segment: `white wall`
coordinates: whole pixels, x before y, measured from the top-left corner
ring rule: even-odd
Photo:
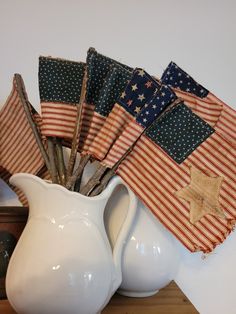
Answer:
[[[235,16],[236,10],[236,1],[232,0],[178,0],[148,0],[144,1],[138,0],[86,0],[37,0],[0,0],[0,105],[4,102],[10,90],[12,77],[15,72],[21,73],[25,81],[29,96],[35,107],[39,108],[39,101],[37,85],[37,59],[39,55],[49,55],[78,60],[85,60],[87,48],[93,46],[99,51],[130,65],[143,67],[152,74],[160,76],[171,59],[187,71],[203,85],[236,109],[236,95],[235,82],[236,64],[235,60],[236,52],[235,34],[236,30]],[[215,252],[203,261],[200,254],[191,254],[181,247],[182,261],[179,274],[175,279],[200,312],[206,314],[219,313],[236,314],[235,284],[236,278],[236,256],[235,247],[236,235],[234,232]]]
[[[236,2],[232,0],[178,0],[116,0],[39,0],[0,0],[0,37],[1,43],[0,56],[0,103],[4,101],[9,92],[11,79],[14,72],[19,72],[24,76],[31,101],[38,107],[37,73],[37,59],[39,55],[52,55],[77,60],[84,60],[89,46],[93,46],[103,53],[118,59],[131,65],[144,67],[149,72],[160,76],[170,60],[174,60],[208,88],[225,101],[236,106],[235,97],[235,83],[234,75],[236,71],[235,16]]]

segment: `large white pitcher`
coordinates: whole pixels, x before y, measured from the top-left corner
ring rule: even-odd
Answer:
[[[130,200],[129,211],[120,232],[112,253],[106,233],[103,220],[104,209],[108,199],[115,187],[119,184],[123,184],[119,177],[115,177],[101,195],[91,198],[67,190],[61,186],[48,183],[30,174],[16,174],[11,177],[10,182],[21,189],[28,198],[30,210],[27,224],[11,258],[8,269],[6,281],[7,296],[14,309],[20,314],[92,314],[99,313],[105,306],[121,283],[121,257],[124,244],[127,238],[134,219],[137,205],[135,195],[129,190]]]

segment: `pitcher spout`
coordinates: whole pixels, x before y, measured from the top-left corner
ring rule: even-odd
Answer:
[[[25,173],[18,173],[16,174],[12,175],[9,181],[10,183],[20,189],[25,195],[28,201],[30,207],[34,204],[38,202],[42,197],[44,188],[41,183],[41,179],[33,175]]]

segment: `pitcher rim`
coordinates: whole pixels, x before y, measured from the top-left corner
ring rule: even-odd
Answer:
[[[27,173],[22,173],[24,172],[20,173],[17,173],[12,175],[9,180],[10,184],[15,185],[11,182],[13,178],[21,177],[32,178],[42,185],[43,186],[52,189],[50,188],[55,188],[60,190],[64,193],[68,194],[69,195],[73,195],[76,197],[82,198],[88,200],[95,201],[104,199],[109,195],[108,190],[108,186],[103,190],[101,194],[94,196],[86,196],[78,192],[67,190],[64,186],[50,182],[50,180],[45,180],[35,175]]]

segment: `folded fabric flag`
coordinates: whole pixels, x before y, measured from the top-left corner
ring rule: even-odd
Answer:
[[[183,99],[188,106],[192,109],[192,111],[198,115],[216,129],[223,136],[228,140],[229,140],[236,145],[236,139],[235,130],[236,126],[235,115],[235,111],[223,102],[201,85],[199,84],[189,75],[177,65],[173,62],[171,62],[166,69],[163,74],[161,80],[166,84],[172,87],[176,94]]]
[[[128,80],[131,78],[132,72],[123,67],[116,65],[112,65],[105,79],[103,86],[100,91],[97,101],[96,101],[93,115],[91,119],[90,127],[83,148],[82,154],[88,153],[89,155],[90,146],[93,140],[101,128],[112,109],[117,100],[127,84]]]
[[[118,139],[122,132],[137,116],[143,108],[147,107],[150,101],[160,88],[160,85],[148,74],[142,69],[135,69],[131,78],[124,91],[113,108],[101,130],[95,138],[90,147],[90,152],[99,159],[105,157],[113,143]],[[105,162],[100,164],[95,173],[81,190],[81,194],[89,195],[98,184],[109,166]],[[126,153],[125,147],[122,153]],[[100,142],[98,147],[98,141]]]
[[[47,137],[57,137],[69,140],[73,139],[73,134],[76,122],[77,112],[77,104],[79,103],[82,84],[85,68],[85,63],[66,60],[62,59],[47,57],[39,57],[39,70],[38,75],[42,117],[43,123],[41,130],[43,135]]]
[[[145,104],[149,102],[154,95],[155,91],[160,89],[160,84],[152,77],[146,72],[142,69],[136,68],[134,71],[132,76],[124,91],[122,92],[120,96],[106,120],[104,124],[91,144],[90,149],[90,153],[92,153],[94,157],[100,160],[104,159],[104,158],[115,141],[119,136],[123,130],[126,125],[138,114]]]
[[[94,48],[89,48],[87,55],[87,73],[88,77],[85,103],[83,104],[82,119],[82,123],[80,137],[80,141],[79,150],[82,151],[83,149],[84,143],[87,137],[93,137],[95,131],[97,133],[97,124],[95,124],[95,128],[93,127],[92,120],[94,115],[94,111],[98,104],[100,96],[101,90],[110,71],[112,66],[118,66],[128,71],[132,71],[132,68],[117,61],[101,54],[97,52]],[[100,120],[100,115],[99,117],[96,121]]]
[[[125,154],[132,145],[134,145],[137,140],[141,135],[153,122],[168,106],[174,102],[177,98],[174,92],[166,85],[162,85],[159,91],[152,98],[148,104],[147,102],[133,121],[132,119],[125,128],[122,133],[115,142],[109,151],[105,159],[100,163],[107,167],[112,168]]]
[[[0,177],[8,184],[9,184],[8,180],[13,173],[24,172],[34,174],[36,175],[44,166],[44,161],[26,115],[19,92],[19,88],[14,77],[12,90],[5,104],[0,111]],[[23,193],[18,189],[11,187],[17,192],[19,199],[24,206],[28,203]],[[31,105],[31,110],[32,116],[36,124],[41,120],[39,116]]]
[[[221,101],[196,82],[187,74],[181,71],[176,73],[178,78],[184,74],[184,80],[180,80],[181,87],[190,88],[193,95],[178,89],[174,89],[177,95],[187,99],[186,103],[191,105],[198,114],[197,116],[186,104],[179,104],[159,120],[153,123],[152,127],[141,136],[134,148],[120,166],[117,172],[152,211],[163,224],[192,252],[196,251],[211,252],[217,245],[223,241],[232,230],[235,223],[236,213],[236,175],[235,122],[236,112]],[[163,82],[172,84],[173,76],[170,76],[168,81],[164,76]],[[204,111],[204,121],[200,116],[199,111]],[[214,121],[211,119],[214,110]]]

